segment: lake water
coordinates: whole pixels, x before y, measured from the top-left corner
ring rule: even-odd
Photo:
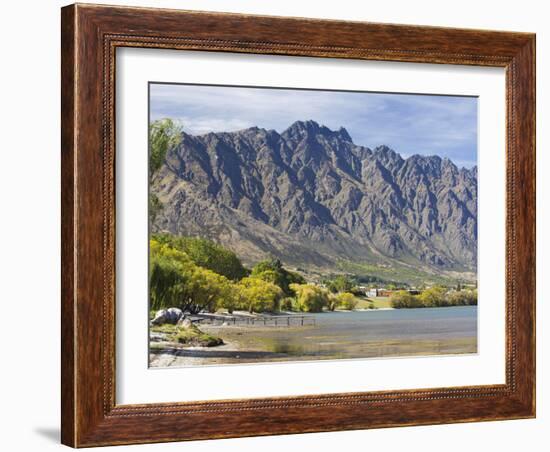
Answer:
[[[151,355],[151,366],[215,364],[332,359],[341,359],[472,353],[477,353],[477,307],[473,306],[458,307],[340,312],[329,312],[307,315],[315,317],[316,326],[266,327],[260,326],[200,326],[203,330],[221,337],[227,345],[212,348],[156,350]]]

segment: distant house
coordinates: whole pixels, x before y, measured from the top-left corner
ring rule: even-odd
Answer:
[[[370,288],[365,291],[366,296],[369,297],[389,297],[393,291],[388,289],[382,288]]]
[[[378,295],[378,289],[374,288],[369,288],[371,289],[366,289],[365,294],[368,297],[377,297]]]
[[[397,289],[395,290],[383,288],[370,288],[365,291],[365,295],[368,297],[389,297],[394,293],[399,290],[405,290],[411,294],[412,295],[417,295],[421,292],[415,289]]]

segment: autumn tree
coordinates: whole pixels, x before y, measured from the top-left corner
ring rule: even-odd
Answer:
[[[408,308],[421,307],[421,303],[419,299],[406,290],[401,290],[393,293],[390,297],[391,306],[394,308]]]
[[[187,254],[166,244],[162,244],[152,239],[150,245],[150,289],[151,307],[157,309],[171,307],[178,307],[184,311],[195,313],[205,310],[213,313],[225,300],[233,295],[231,283],[227,278],[208,269],[196,265]]]
[[[423,291],[418,297],[420,302],[422,306],[427,307],[439,307],[448,305],[446,294],[446,290],[442,287],[432,287]]]
[[[296,294],[296,303],[299,310],[307,312],[321,312],[323,308],[328,306],[329,300],[329,292],[324,288],[311,284],[291,284],[290,287]]]
[[[358,301],[358,300],[352,293],[346,292],[342,292],[336,295],[336,297],[338,306],[342,307],[344,309],[349,310],[353,310],[357,307]]]
[[[250,276],[242,279],[237,285],[240,290],[246,305],[248,312],[275,312],[279,310],[279,303],[283,295],[282,289],[275,284],[261,279]]]
[[[450,292],[447,296],[447,300],[449,305],[456,306],[462,306],[477,305],[477,290],[461,289],[463,290]]]

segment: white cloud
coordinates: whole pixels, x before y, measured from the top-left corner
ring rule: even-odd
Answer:
[[[373,147],[384,143],[405,154],[435,154],[448,157],[455,161],[472,162],[476,160],[477,134],[477,103],[475,99],[447,96],[415,95],[262,88],[189,85],[151,84],[151,119],[170,117],[180,119],[185,130],[196,135],[212,131],[232,131],[254,126],[282,131],[295,121],[312,119],[333,129],[345,126],[356,143]]]

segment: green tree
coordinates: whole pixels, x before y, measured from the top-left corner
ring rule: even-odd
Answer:
[[[447,296],[447,300],[448,304],[454,306],[458,306],[477,305],[477,291],[475,290],[461,289],[463,290],[450,292]]]
[[[390,301],[393,308],[410,308],[421,307],[421,303],[419,299],[405,290],[403,290],[394,292],[390,297]]]
[[[228,313],[232,314],[236,310],[241,310],[248,309],[247,299],[240,286],[231,282],[227,287],[223,297],[221,299],[217,307],[226,309]]]
[[[357,298],[351,293],[347,292],[342,292],[337,295],[336,296],[338,300],[338,305],[347,310],[353,310],[357,307],[358,302]]]
[[[431,288],[424,290],[418,297],[423,307],[436,307],[447,306],[448,304],[446,296],[446,289],[439,287],[431,287]]]
[[[334,278],[326,283],[327,287],[332,293],[349,292],[353,289],[354,284],[352,280],[348,276],[344,275],[339,275]]]
[[[165,159],[168,150],[178,145],[181,141],[181,126],[177,125],[173,120],[167,118],[154,121],[149,125],[149,142],[150,146],[149,163],[149,177],[151,178],[155,172],[159,170]],[[149,197],[149,218],[150,224],[154,223],[158,215],[162,211],[163,206],[160,200],[156,194],[150,192]]]
[[[182,264],[173,259],[168,258],[164,256],[152,256],[150,263],[150,308],[156,310],[164,308],[179,306],[181,302],[185,297],[186,285],[188,281],[187,276],[183,270]]]
[[[478,292],[477,287],[476,289],[466,290],[463,289],[462,292],[466,292],[466,300],[468,305],[477,305],[478,303]]]
[[[296,294],[297,306],[300,311],[311,312],[321,312],[323,308],[328,306],[329,302],[329,293],[327,290],[313,284],[298,284],[294,283],[289,286]]]
[[[149,168],[151,176],[162,166],[168,150],[178,145],[181,141],[181,136],[182,130],[181,126],[174,122],[173,119],[165,118],[164,119],[154,120],[149,126],[149,141],[150,145]]]
[[[279,303],[283,295],[281,288],[274,284],[256,277],[250,276],[242,279],[238,284],[249,312],[275,312],[279,310]]]
[[[195,264],[215,272],[226,277],[231,280],[236,281],[247,275],[247,271],[235,253],[212,241],[203,238],[193,237],[185,237],[168,234],[157,234],[152,237],[159,242],[166,244],[185,253]]]
[[[232,295],[230,283],[224,276],[217,274],[210,270],[195,265],[190,275],[188,284],[190,293],[188,301],[185,306],[187,310],[193,313],[197,313],[202,311],[215,312],[219,307],[223,305],[224,300]]]
[[[187,254],[166,244],[162,244],[152,239],[150,245],[150,288],[151,308],[156,309],[170,307],[178,307],[186,312],[197,313],[204,310],[214,312],[225,300],[233,295],[230,281],[222,275],[197,265],[191,260]]]
[[[286,311],[291,311],[295,310],[295,305],[296,301],[295,298],[289,297],[285,297],[281,300],[280,305],[280,309]]]
[[[340,300],[337,295],[331,292],[329,292],[327,296],[327,308],[329,311],[333,311],[338,308],[340,304]]]
[[[305,283],[305,279],[300,275],[285,269],[279,259],[268,259],[260,262],[253,267],[251,272],[251,276],[259,278],[275,284],[281,288],[286,296],[293,296],[295,295],[290,286],[292,284],[301,284]]]
[[[260,272],[254,271],[254,269],[251,273],[252,277],[261,279],[264,281],[272,283],[279,286],[280,287],[281,276],[278,272],[271,270],[267,270]]]
[[[188,287],[190,271],[193,264],[185,254],[172,249],[154,240],[150,240],[150,253],[149,280],[151,308],[156,309],[181,306],[183,301],[188,298]]]

